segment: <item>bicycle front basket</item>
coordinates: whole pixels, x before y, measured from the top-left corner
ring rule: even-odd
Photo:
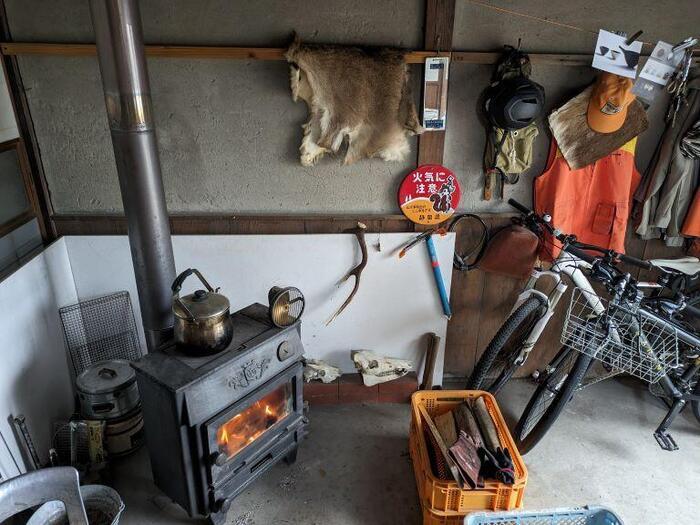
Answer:
[[[678,366],[678,343],[677,332],[672,326],[661,323],[647,317],[637,307],[614,304],[594,294],[577,288],[572,293],[561,338],[562,343],[580,352],[591,356],[611,368],[628,373],[650,383],[656,383],[668,370]]]

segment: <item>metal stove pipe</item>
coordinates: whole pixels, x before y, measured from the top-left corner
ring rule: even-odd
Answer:
[[[128,232],[144,330],[149,351],[155,350],[171,336],[173,324],[170,287],[175,277],[175,270],[170,231],[156,141],[149,82],[144,50],[141,21],[137,0],[90,0],[90,5],[108,117],[123,203],[128,225]]]

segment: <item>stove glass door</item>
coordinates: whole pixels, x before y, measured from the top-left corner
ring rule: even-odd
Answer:
[[[216,434],[218,450],[230,459],[261,436],[273,425],[294,411],[294,401],[292,383],[288,381],[236,414],[217,428]]]

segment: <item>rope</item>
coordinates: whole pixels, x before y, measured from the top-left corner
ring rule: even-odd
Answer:
[[[571,30],[597,35],[598,35],[598,31],[583,28],[566,23],[541,17],[508,9],[477,0],[465,0],[469,3],[483,7],[498,12],[530,19]],[[652,46],[651,43],[642,41],[642,44],[648,46]]]

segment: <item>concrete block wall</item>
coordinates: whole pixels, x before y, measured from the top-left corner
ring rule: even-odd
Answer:
[[[303,168],[297,159],[307,107],[291,100],[287,63],[219,60],[148,59],[168,207],[171,212],[310,213],[395,213],[397,185],[416,160],[412,157],[398,164],[374,160],[342,167],[340,159],[327,160],[315,167]],[[420,49],[422,40],[423,1],[363,2],[318,1],[306,2],[273,2],[141,2],[145,39],[149,43],[285,46],[294,28],[305,39],[349,44],[368,42],[378,44]],[[122,210],[96,58],[21,57],[20,63],[56,213],[108,213]],[[87,1],[33,2],[7,2],[13,38],[18,41],[93,42]],[[420,68],[415,66],[415,97],[420,94]]]
[[[305,104],[292,102],[289,92],[286,63],[276,62],[152,58],[149,63],[162,164],[169,210],[176,213],[387,214],[398,213],[395,194],[401,178],[415,163],[415,155],[400,163],[369,160],[345,167],[336,159],[326,159],[313,168],[303,168],[296,157],[306,113]],[[188,1],[142,0],[141,7],[146,43],[266,46],[284,46],[293,30],[309,41],[422,48],[425,3],[420,0],[359,1],[350,3],[339,0],[232,2],[221,0]],[[122,210],[95,58],[21,57],[20,64],[56,213],[114,213]],[[520,37],[526,50],[556,53],[590,53],[598,27],[625,30],[645,29],[644,41],[654,42],[660,38],[675,42],[697,31],[699,18],[692,4],[686,0],[635,0],[594,2],[519,0],[501,4],[509,9],[565,22],[586,29],[580,32],[485,9],[467,0],[457,0],[454,49],[480,51],[498,50],[503,43],[515,44]],[[487,84],[492,67],[456,63],[451,70],[445,165],[455,171],[465,191],[462,208],[466,210],[505,212],[506,205],[481,201],[484,130],[476,115],[477,97]],[[56,42],[92,42],[94,38],[86,0],[5,0],[10,28],[15,41]],[[550,109],[561,104],[595,78],[589,67],[535,66],[533,75],[546,89]],[[549,142],[544,124],[537,142],[534,165],[517,186],[507,188],[508,194],[527,202],[531,200],[531,180],[544,168]],[[644,169],[660,133],[664,101],[658,102],[651,112],[652,128],[640,138],[637,166]],[[420,93],[421,66],[412,66],[417,104]]]

